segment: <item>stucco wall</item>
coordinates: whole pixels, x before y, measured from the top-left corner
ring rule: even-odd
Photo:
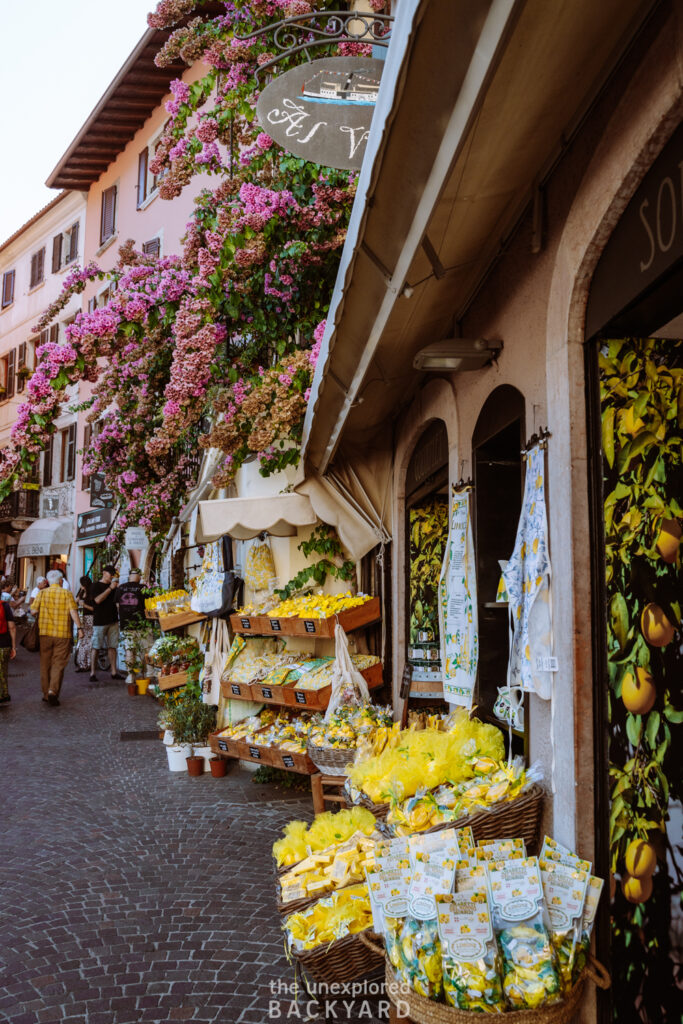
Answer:
[[[531,756],[542,761],[549,787],[555,786],[555,797],[545,821],[560,841],[580,847],[583,856],[594,857],[594,777],[590,557],[583,321],[591,276],[603,247],[632,194],[681,119],[681,89],[683,4],[678,0],[662,10],[608,86],[544,187],[544,238],[541,252],[533,255],[531,212],[525,217],[460,324],[464,337],[503,338],[504,348],[497,365],[478,372],[452,375],[450,382],[430,382],[404,419],[398,442],[394,525],[403,522],[403,484],[409,454],[424,426],[436,415],[447,420],[451,479],[471,475],[471,435],[486,397],[500,384],[513,384],[525,397],[528,435],[546,424],[550,428],[548,492],[556,656],[559,660],[553,728],[549,705],[532,696],[530,714]],[[394,598],[394,653],[401,666],[404,634],[402,585],[399,573]],[[405,563],[401,528],[394,529],[396,566]]]

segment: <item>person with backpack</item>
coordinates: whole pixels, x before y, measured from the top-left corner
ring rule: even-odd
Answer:
[[[16,657],[16,629],[13,612],[9,602],[1,600],[0,605],[0,705],[11,701],[8,688],[8,676],[9,662]]]

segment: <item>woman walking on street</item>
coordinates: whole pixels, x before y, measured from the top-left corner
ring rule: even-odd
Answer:
[[[9,602],[3,601],[0,604],[0,705],[8,703],[11,699],[8,690],[8,670],[10,660],[16,657],[16,629],[13,612]]]
[[[76,672],[90,671],[93,629],[93,618],[94,602],[91,590],[93,581],[87,576],[82,576],[80,580],[80,588],[76,596],[79,607],[83,629],[83,633],[78,645],[76,660]]]

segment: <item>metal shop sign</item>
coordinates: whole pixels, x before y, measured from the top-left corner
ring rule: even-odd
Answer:
[[[87,540],[105,536],[109,531],[113,516],[112,508],[104,508],[81,513],[77,517],[77,525],[76,540]]]
[[[298,66],[274,79],[261,94],[257,104],[257,115],[263,130],[290,153],[320,165],[341,169],[359,169],[362,164],[378,93],[384,62],[367,58],[343,57],[318,60]]]
[[[108,508],[112,508],[114,504],[114,495],[112,490],[106,486],[103,474],[92,474],[90,477],[90,504],[92,509]]]

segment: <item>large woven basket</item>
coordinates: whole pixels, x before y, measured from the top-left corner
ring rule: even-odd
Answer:
[[[538,847],[542,812],[543,788],[537,784],[534,784],[513,800],[494,805],[491,809],[487,809],[436,825],[420,834],[436,832],[449,828],[460,828],[471,825],[475,841],[500,838],[523,838],[528,852],[535,852]],[[389,804],[374,804],[366,797],[361,797],[361,805],[369,809],[378,819],[385,822],[390,806]],[[392,832],[394,828],[390,823],[386,823],[386,829]]]
[[[396,977],[389,962],[385,961],[386,995],[396,1005],[401,1004],[401,1015],[416,1024],[475,1024],[482,1021],[482,1013],[462,1010],[424,998]],[[514,1010],[495,1017],[509,1024],[569,1024],[576,1012],[582,997],[585,983],[589,978],[599,987],[605,989],[610,987],[611,981],[608,972],[598,961],[591,957],[585,969],[567,997],[558,1003],[536,1009]]]
[[[317,746],[309,742],[307,746],[308,755],[322,774],[341,776],[346,776],[346,766],[353,761],[355,751],[351,749],[345,749]]]
[[[302,951],[292,950],[292,955],[300,968],[317,982],[330,984],[347,982],[367,975],[379,970],[382,966],[384,959],[384,949],[373,942],[364,942],[363,938],[379,940],[379,936],[369,931],[348,936],[325,945]]]

